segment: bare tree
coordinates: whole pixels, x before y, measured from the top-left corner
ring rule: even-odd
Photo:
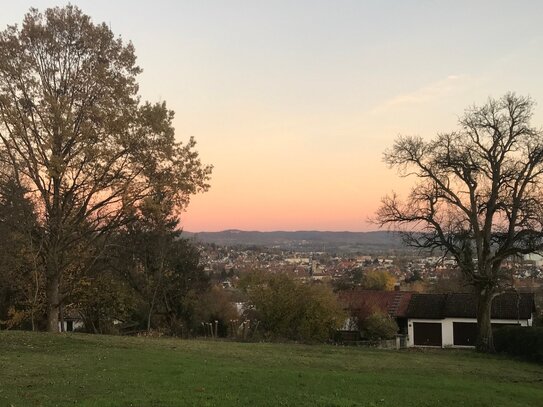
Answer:
[[[509,93],[497,100],[491,99],[483,106],[468,108],[459,122],[460,129],[456,132],[438,135],[434,140],[426,141],[419,137],[399,137],[392,148],[384,153],[384,159],[389,166],[398,168],[402,176],[415,176],[419,180],[412,189],[406,202],[401,202],[395,194],[384,198],[376,216],[380,224],[399,228],[408,244],[416,247],[442,250],[455,258],[467,282],[473,286],[478,294],[478,308],[477,312],[478,330],[477,349],[486,352],[494,351],[491,324],[491,304],[494,297],[512,284],[511,270],[503,266],[505,260],[543,250],[543,208],[542,204],[543,144],[543,132],[531,125],[534,103],[530,98]]]
[[[42,259],[46,275],[46,293],[49,331],[57,331],[59,308],[62,304],[61,281],[64,276],[92,261],[97,254],[88,255],[90,245],[94,246],[112,231],[130,222],[142,201],[156,192],[156,184],[169,191],[177,209],[186,205],[191,194],[207,189],[211,168],[201,164],[192,139],[185,145],[176,142],[172,125],[173,113],[163,104],[140,103],[136,78],[140,72],[132,46],[115,37],[106,24],[95,24],[75,6],[47,9],[43,14],[33,9],[26,15],[21,28],[10,26],[0,34],[0,158],[13,174],[17,182],[29,189],[38,210],[43,233]]]

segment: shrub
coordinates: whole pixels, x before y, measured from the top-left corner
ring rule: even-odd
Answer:
[[[534,318],[533,325],[539,327],[543,327],[543,312],[540,312],[539,315],[535,316]]]
[[[247,309],[245,313],[247,319],[260,321],[260,327],[267,337],[279,339],[287,339],[308,342],[318,342],[327,340],[341,326],[345,319],[345,315],[335,295],[329,287],[325,285],[304,284],[283,274],[275,275],[257,275],[249,276],[244,283],[248,298]]]
[[[359,325],[363,337],[370,340],[393,339],[398,332],[399,328],[395,320],[388,315],[376,312],[371,315],[360,322]]]
[[[518,356],[533,362],[543,363],[543,327],[530,327],[508,326],[496,330],[494,333],[494,344],[497,352],[509,354],[509,355]]]
[[[194,333],[202,330],[201,323],[213,323],[218,320],[218,335],[225,338],[228,334],[229,321],[234,320],[239,318],[238,312],[233,303],[228,292],[219,286],[212,286],[208,291],[201,293],[193,291],[187,297],[185,304],[188,310],[187,314],[186,323],[193,334]]]

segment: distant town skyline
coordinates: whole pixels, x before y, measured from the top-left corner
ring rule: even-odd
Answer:
[[[457,120],[466,108],[511,91],[530,96],[539,103],[532,124],[543,126],[543,82],[541,78],[543,30],[539,20],[543,12],[543,2],[459,1],[449,3],[430,1],[278,1],[268,2],[240,1],[129,1],[71,0],[97,23],[106,22],[115,34],[134,43],[139,64],[144,71],[139,78],[143,98],[152,101],[164,100],[176,114],[174,123],[179,141],[194,136],[203,163],[215,165],[209,192],[195,196],[182,216],[183,229],[194,232],[234,229],[267,231],[284,230],[370,231],[378,228],[367,220],[374,215],[382,196],[394,190],[404,197],[412,181],[400,178],[382,162],[382,154],[399,134],[418,134],[425,138],[457,129]],[[68,1],[22,0],[1,5],[0,28],[20,23],[30,7],[41,9],[66,5]]]

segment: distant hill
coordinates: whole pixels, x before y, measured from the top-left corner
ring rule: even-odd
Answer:
[[[297,231],[290,232],[282,231],[264,232],[254,231],[227,230],[219,232],[202,232],[196,233],[184,232],[185,236],[193,238],[198,241],[206,243],[213,243],[223,246],[232,246],[236,245],[249,246],[261,246],[302,251],[321,251],[360,252],[381,252],[395,250],[407,250],[398,234],[386,231],[362,232]]]

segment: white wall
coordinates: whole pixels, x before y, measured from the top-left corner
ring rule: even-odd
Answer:
[[[73,321],[73,329],[74,331],[78,329],[80,329],[84,327],[84,325],[83,321],[78,320],[74,320],[76,321]],[[64,332],[67,332],[67,325],[68,325],[67,321],[64,321]],[[61,323],[59,320],[59,332],[61,332]]]
[[[441,323],[442,331],[442,347],[465,347],[463,346],[454,346],[453,329],[453,322],[460,322],[475,323],[478,321],[474,318],[447,318],[443,319],[435,320],[425,319],[408,319],[408,338],[407,347],[414,347],[414,340],[413,323],[416,322],[437,323]],[[507,319],[492,319],[491,324],[520,324],[522,326],[532,326],[532,319],[527,320]]]

